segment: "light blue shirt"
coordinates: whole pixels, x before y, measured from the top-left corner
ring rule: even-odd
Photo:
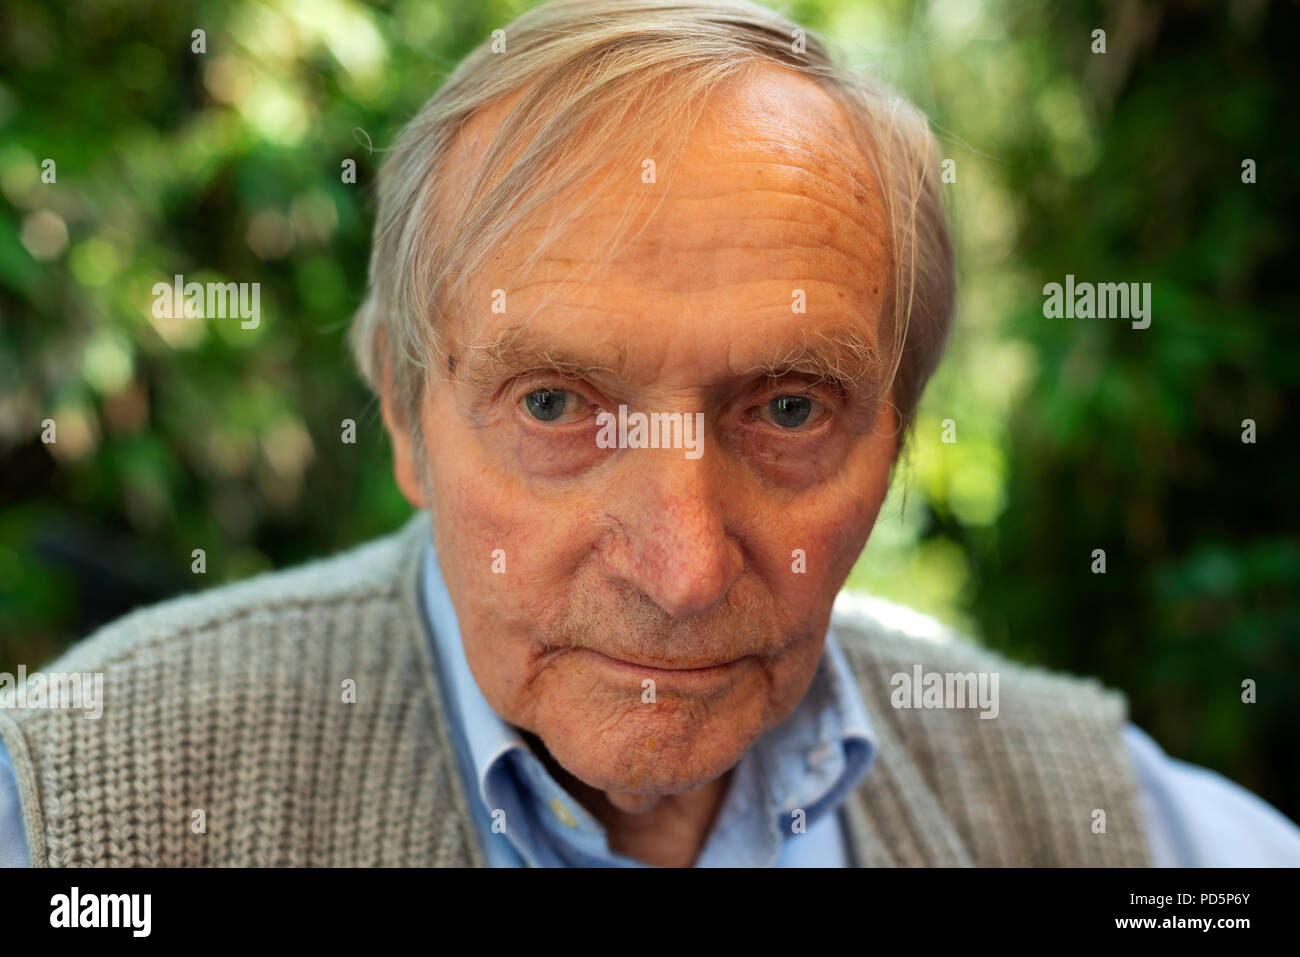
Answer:
[[[827,636],[821,664],[807,695],[789,719],[768,731],[743,755],[695,866],[842,867],[850,862],[849,842],[837,810],[869,771],[877,749],[857,685],[831,628]],[[426,631],[439,668],[450,730],[480,844],[491,866],[645,866],[609,850],[603,826],[555,781],[518,732],[492,711],[468,668],[453,607],[430,544],[422,564],[421,589]],[[1153,861],[1158,866],[1300,866],[1300,829],[1265,802],[1214,772],[1168,758],[1153,740],[1130,724],[1122,732],[1137,775]],[[6,748],[0,741],[0,866],[27,866],[29,861],[15,777]],[[791,826],[802,810],[803,831]]]

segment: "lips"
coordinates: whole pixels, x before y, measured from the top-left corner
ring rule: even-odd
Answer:
[[[685,677],[694,676],[707,676],[726,672],[745,659],[741,658],[719,663],[708,663],[686,666],[663,663],[654,663],[637,661],[614,657],[589,649],[584,649],[604,662],[620,670],[633,671],[644,674],[658,673],[667,676]]]

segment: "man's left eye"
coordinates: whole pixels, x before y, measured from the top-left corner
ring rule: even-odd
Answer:
[[[573,422],[586,404],[582,398],[569,390],[542,388],[531,391],[522,398],[521,403],[531,418],[549,424],[563,421],[567,413],[569,420]]]
[[[760,408],[760,417],[781,429],[792,431],[798,431],[820,420],[820,416],[816,414],[818,403],[814,400],[805,396],[795,395],[782,395],[774,398]]]

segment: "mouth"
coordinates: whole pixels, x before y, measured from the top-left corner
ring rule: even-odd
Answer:
[[[614,657],[589,649],[582,649],[583,656],[590,656],[602,666],[627,674],[669,681],[696,680],[708,680],[728,675],[745,661],[744,657],[718,663],[704,663],[685,666],[673,664],[638,661]]]

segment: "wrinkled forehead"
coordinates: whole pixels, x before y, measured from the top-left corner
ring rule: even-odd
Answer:
[[[795,287],[837,298],[838,306],[874,325],[885,299],[890,263],[889,238],[881,191],[843,106],[809,77],[774,64],[759,66],[726,82],[713,93],[679,151],[664,152],[662,131],[647,131],[640,152],[632,129],[626,156],[525,219],[496,251],[484,276],[466,276],[474,301],[484,302],[483,291],[498,288],[524,290],[603,277],[624,296],[642,287],[647,296],[705,296],[724,288],[754,297],[776,297],[787,312]],[[449,195],[461,195],[484,158],[497,128],[522,95],[522,90],[478,112],[463,125],[440,178]],[[597,281],[588,294],[599,297],[603,284]],[[582,213],[565,218],[576,202]]]

